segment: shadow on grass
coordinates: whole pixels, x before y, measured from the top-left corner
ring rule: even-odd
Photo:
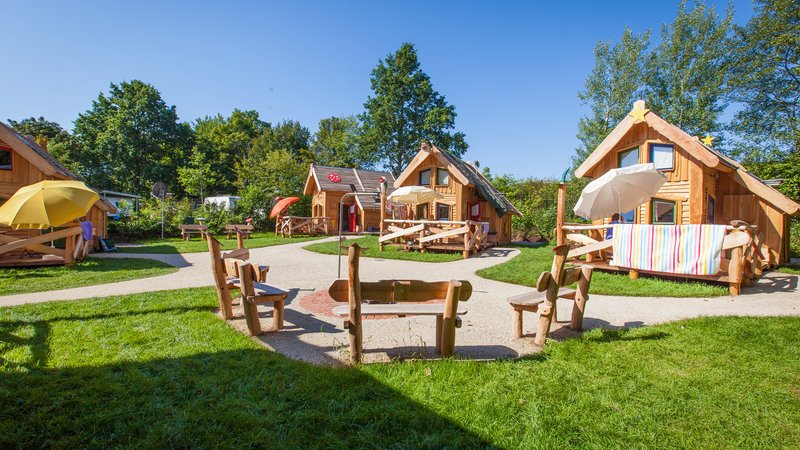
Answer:
[[[152,448],[175,447],[338,448],[395,447],[399,448],[486,447],[490,445],[480,437],[383,384],[356,368],[338,368],[309,365],[268,351],[244,348],[194,354],[187,356],[79,367],[43,368],[48,338],[47,321],[24,323],[2,323],[4,331],[0,336],[7,345],[25,345],[33,349],[29,364],[5,368],[0,396],[0,444],[3,448],[24,447],[92,447],[127,446]],[[8,330],[18,326],[34,326],[35,332],[28,338],[9,337]]]

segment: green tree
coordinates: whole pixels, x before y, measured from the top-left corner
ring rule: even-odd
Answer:
[[[343,167],[370,168],[376,163],[379,156],[364,151],[359,142],[359,121],[353,116],[345,117],[332,117],[321,119],[317,131],[312,138],[311,149],[314,162],[318,164]]]
[[[259,154],[254,152],[237,164],[237,172],[242,175],[238,182],[239,194],[242,198],[237,204],[240,213],[254,217],[260,226],[264,226],[276,195],[283,197],[301,195],[308,171],[307,163],[299,160],[287,149],[278,149]],[[309,199],[305,198],[295,208],[297,214],[306,215],[310,214]]]
[[[23,135],[30,135],[34,136],[39,144],[43,143],[46,145],[53,141],[68,139],[69,135],[67,131],[62,128],[58,123],[46,120],[45,118],[40,116],[39,118],[30,117],[19,121],[8,119],[9,125]]]
[[[360,116],[363,126],[361,143],[365,151],[378,156],[389,170],[399,174],[417,152],[421,140],[427,139],[457,155],[462,155],[468,147],[462,132],[453,132],[456,116],[455,107],[447,103],[445,97],[434,90],[430,78],[421,69],[413,44],[405,43],[394,53],[381,60],[371,74],[371,88],[373,93],[364,104],[365,112]]]
[[[788,168],[787,162],[790,156],[800,154],[800,4],[795,0],[758,0],[756,13],[746,25],[734,28],[738,44],[731,69],[731,100],[743,106],[735,115],[730,128],[736,134],[737,140],[734,145],[735,154],[747,161],[758,162],[774,162],[780,167]],[[761,164],[764,169],[781,178],[790,178]]]
[[[311,135],[309,130],[296,121],[287,120],[269,127],[255,140],[253,151],[258,154],[262,154],[276,150],[286,150],[296,159],[300,161],[311,161],[310,145]]]
[[[260,120],[257,111],[242,111],[237,109],[227,118],[220,115],[198,119],[194,125],[195,142],[187,166],[181,168],[179,172],[180,181],[188,193],[199,196],[215,192],[232,193],[237,178],[235,169],[236,163],[248,155],[256,139],[269,130],[270,125]]]
[[[583,89],[578,95],[583,104],[589,106],[589,113],[581,117],[579,121],[577,134],[580,144],[573,159],[573,168],[577,168],[627,114],[631,110],[633,102],[641,96],[644,83],[644,70],[650,31],[637,35],[626,27],[620,41],[615,43],[599,41],[594,50],[595,63],[592,71],[587,78]]]
[[[662,25],[661,42],[650,55],[646,68],[646,90],[648,106],[663,118],[691,134],[698,135],[713,132],[719,137],[718,144],[723,143],[719,118],[727,105],[725,98],[729,69],[730,36],[733,8],[729,6],[723,18],[716,14],[714,6],[708,7],[702,2],[696,3],[691,9],[687,9],[687,0],[681,0],[674,23]]]
[[[177,168],[184,165],[187,151],[191,146],[191,127],[187,124],[178,122],[175,106],[168,106],[161,97],[160,93],[151,85],[138,80],[110,85],[109,94],[100,93],[90,109],[79,116],[75,122],[74,135],[76,142],[75,157],[82,162],[80,174],[95,187],[106,188],[146,195],[155,181],[163,181],[177,188]]]

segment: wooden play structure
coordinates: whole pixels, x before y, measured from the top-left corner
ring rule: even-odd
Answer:
[[[398,246],[408,250],[417,250],[423,253],[430,250],[437,251],[448,251],[461,252],[465,259],[489,247],[488,238],[489,223],[485,222],[463,221],[400,220],[394,220],[384,219],[384,227],[387,232],[379,237],[380,249],[382,250],[384,246]]]
[[[692,136],[661,118],[656,113],[645,108],[645,102],[640,100],[636,102],[630,114],[626,116],[575,172],[576,177],[597,178],[612,169],[642,163],[651,163],[669,179],[650,201],[622,214],[627,223],[648,224],[729,224],[735,221],[742,221],[748,224],[746,232],[751,234],[758,247],[756,254],[763,265],[772,266],[787,262],[789,257],[789,219],[800,214],[800,204],[784,195],[746,170],[743,166],[714,149],[712,145],[713,138],[709,136],[702,140]],[[594,221],[594,225],[608,224],[610,218]]]
[[[539,313],[539,323],[535,341],[536,345],[543,346],[549,333],[552,323],[557,320],[557,299],[573,300],[574,304],[572,311],[570,327],[574,330],[582,330],[586,303],[589,297],[589,290],[592,274],[592,267],[587,265],[580,265],[576,267],[564,268],[569,250],[569,245],[561,245],[553,248],[554,258],[551,270],[540,275],[536,285],[537,291],[514,296],[507,299],[514,311],[513,332],[515,337],[519,338],[523,337],[523,315],[525,311]],[[567,286],[577,283],[577,289],[561,290],[561,287]]]
[[[487,243],[491,245],[510,242],[512,238],[512,216],[521,214],[508,199],[493,186],[476,165],[464,161],[448,152],[441,150],[431,143],[425,142],[418,153],[394,182],[394,188],[414,185],[427,187],[444,196],[438,201],[416,205],[411,210],[408,218],[420,221],[455,222],[463,223],[467,222],[487,224],[488,228],[482,231],[486,236]],[[388,234],[392,232],[383,226],[381,234]],[[397,227],[397,222],[391,223],[387,224]]]
[[[66,224],[58,230],[42,234],[40,230],[13,230],[5,227],[0,230],[0,267],[11,267],[57,265],[70,265],[83,259],[89,252],[92,246],[92,240],[84,240],[82,230],[78,222]],[[64,240],[64,248],[57,248],[49,244],[52,242]]]
[[[333,313],[347,318],[344,327],[348,330],[349,338],[350,362],[354,364],[361,362],[363,334],[362,317],[373,315],[386,316],[434,316],[436,325],[436,348],[443,358],[454,355],[455,345],[455,329],[461,326],[459,316],[468,312],[459,304],[471,298],[472,286],[468,281],[425,282],[414,280],[384,280],[373,282],[361,282],[359,272],[359,260],[361,249],[356,243],[348,247],[348,279],[339,279],[334,281],[328,290],[329,295],[337,302],[347,302],[347,305],[334,307]]]
[[[0,121],[0,204],[8,199],[20,188],[45,180],[78,180],[77,176],[55,159],[46,149],[46,141],[37,142],[33,136],[22,136],[12,128]],[[3,245],[8,245],[15,241],[25,241],[31,245],[15,243],[0,255],[0,266],[64,264],[69,258],[65,249],[57,249],[41,244],[54,240],[71,237],[72,243],[68,238],[66,245],[70,245],[73,252],[78,246],[89,251],[101,249],[97,237],[107,237],[107,214],[116,212],[116,208],[101,197],[87,213],[87,220],[91,222],[95,232],[87,247],[77,241],[78,232],[66,230],[74,227],[66,225],[59,232],[58,239],[51,236],[43,237],[40,230],[0,228],[0,234]]]
[[[328,217],[323,216],[315,217],[287,216],[280,216],[276,218],[276,235],[291,238],[294,234],[307,235],[326,235],[333,231],[331,221]]]
[[[242,233],[237,233],[237,249],[225,253],[221,252],[221,243],[210,234],[206,234],[211,262],[212,274],[218,299],[221,317],[225,320],[233,319],[233,302],[231,290],[238,288],[241,294],[241,304],[248,331],[251,336],[260,335],[262,331],[257,306],[261,304],[273,304],[273,324],[267,331],[278,331],[283,327],[284,307],[285,300],[288,296],[288,291],[266,284],[266,278],[269,270],[269,266],[262,266],[250,261],[249,250],[244,247],[244,237]]]
[[[380,179],[385,180],[391,187],[395,180],[394,176],[388,172],[325,166],[311,164],[307,180],[304,189],[304,195],[312,195],[312,217],[304,219],[313,219],[318,222],[326,218],[328,227],[326,233],[336,233],[341,222],[343,232],[348,233],[378,231],[380,224],[380,203],[376,197],[379,191]]]

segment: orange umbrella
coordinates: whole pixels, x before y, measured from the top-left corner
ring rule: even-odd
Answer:
[[[270,214],[270,218],[274,218],[281,213],[287,208],[299,200],[299,197],[287,197],[280,200],[274,205],[272,209]]]

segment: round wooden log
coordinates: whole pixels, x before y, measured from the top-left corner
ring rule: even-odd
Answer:
[[[583,321],[586,303],[589,297],[589,290],[593,269],[589,266],[583,266],[581,269],[581,273],[579,278],[572,312],[571,323],[571,328],[578,331],[582,330]]]
[[[450,357],[454,355],[455,341],[455,329],[458,303],[460,298],[461,284],[459,281],[451,281],[449,284],[445,301],[445,307],[443,316],[441,352],[441,357]]]
[[[348,250],[348,284],[349,322],[348,326],[349,338],[350,364],[356,364],[361,361],[362,349],[362,340],[361,295],[361,288],[359,272],[359,259],[360,253],[358,243],[353,243]]]

